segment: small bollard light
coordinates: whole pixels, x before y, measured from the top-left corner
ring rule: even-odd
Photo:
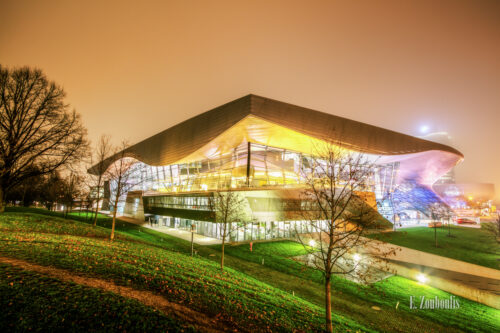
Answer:
[[[416,278],[417,278],[417,281],[423,284],[424,284],[428,281],[428,277],[425,274],[421,273],[419,274],[418,274]]]

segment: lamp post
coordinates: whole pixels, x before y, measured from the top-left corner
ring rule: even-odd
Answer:
[[[196,226],[193,222],[193,224],[191,224],[191,256],[193,256],[194,252],[194,233],[196,230]]]

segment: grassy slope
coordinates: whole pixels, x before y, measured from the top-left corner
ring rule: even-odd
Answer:
[[[451,226],[451,233],[452,237],[448,237],[448,228],[437,228],[438,248],[435,247],[434,232],[434,228],[423,227],[409,228],[399,231],[380,234],[372,234],[369,237],[398,245],[463,261],[496,269],[500,269],[500,263],[498,259],[500,256],[500,247],[494,238],[488,234],[485,230],[458,226]]]
[[[500,327],[498,311],[480,304],[461,299],[462,309],[453,311],[409,311],[408,304],[410,295],[431,297],[435,295],[445,299],[449,294],[433,288],[421,285],[400,277],[394,277],[375,285],[375,288],[360,288],[355,284],[340,278],[334,280],[333,305],[336,313],[344,316],[344,318],[337,317],[337,321],[349,325],[350,321],[345,318],[350,318],[367,327],[383,331],[453,331],[459,329],[465,331],[498,331]],[[294,291],[296,295],[319,306],[323,306],[323,298],[320,273],[290,260],[286,257],[303,254],[303,250],[300,244],[289,242],[278,242],[274,243],[254,243],[254,253],[249,253],[248,245],[232,246],[226,247],[226,265],[266,283],[289,292]],[[190,244],[185,241],[148,229],[125,223],[117,223],[121,235],[150,242],[162,248],[186,253],[190,252]],[[218,260],[218,252],[217,248],[198,247],[200,255],[212,260]],[[383,311],[375,311],[369,308],[375,304],[381,307]],[[398,310],[394,309],[397,302],[400,302]],[[262,258],[265,258],[265,265],[261,266]],[[107,224],[106,219],[99,222]],[[217,257],[208,256],[211,254]]]
[[[321,308],[308,302],[231,269],[221,274],[217,263],[199,257],[194,258],[149,244],[122,239],[111,242],[102,237],[107,230],[98,227],[93,235],[91,227],[81,223],[62,220],[45,223],[47,219],[39,215],[29,215],[27,219],[23,214],[6,214],[0,217],[0,254],[69,270],[82,274],[111,279],[116,283],[153,291],[162,295],[170,301],[184,305],[217,318],[241,330],[254,331],[266,328],[273,331],[290,331],[294,329],[305,331],[315,331],[320,329],[322,324]],[[337,324],[341,322],[352,330],[367,329],[346,318],[337,315],[333,318]]]
[[[491,332],[500,330],[500,311],[478,303],[459,297],[461,308],[457,310],[425,310],[415,311],[409,309],[409,296],[419,296],[448,298],[451,294],[401,277],[395,276],[368,287],[362,287],[348,280],[339,277],[333,278],[333,307],[336,312],[342,313],[368,326],[373,323],[373,327],[383,331],[442,331],[451,331],[455,329],[474,332]],[[321,281],[322,277],[320,272],[287,258],[293,256],[305,254],[302,245],[289,241],[268,243],[257,243],[253,245],[253,252],[249,251],[249,245],[227,246],[226,251],[229,257],[238,257],[240,263],[244,260],[260,264],[263,258],[266,266],[278,271],[267,278],[269,284],[273,280],[277,281],[274,285],[292,290],[297,294],[319,305],[323,301]],[[254,274],[241,263],[241,267],[234,267],[251,275],[265,276],[257,267]],[[278,282],[278,272],[287,274],[288,278],[282,283]],[[380,312],[369,309],[373,304],[383,308]],[[399,307],[395,309],[399,301]]]
[[[28,272],[5,264],[0,264],[0,308],[0,326],[6,331],[14,332],[19,331],[110,331],[187,332],[193,332],[192,328],[186,327],[181,323],[158,312],[136,301],[96,289],[62,281],[32,272]]]

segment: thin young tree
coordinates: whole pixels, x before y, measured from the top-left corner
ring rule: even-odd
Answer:
[[[122,199],[122,197],[135,187],[140,185],[144,180],[142,177],[142,164],[137,162],[138,161],[127,156],[126,151],[128,144],[124,141],[116,150],[117,154],[113,154],[117,160],[108,167],[105,173],[105,178],[110,180],[110,184],[112,184],[112,189],[113,194],[111,195],[110,202],[113,208],[112,229],[111,228],[110,240],[113,240],[115,235],[115,229],[117,212],[119,203]]]
[[[63,196],[63,178],[57,170],[52,173],[45,175],[42,183],[40,186],[40,199],[48,210],[52,212],[52,209],[57,207],[57,203],[61,201]]]
[[[438,241],[437,232],[439,221],[448,214],[447,210],[448,210],[446,206],[444,204],[437,202],[433,202],[429,207],[430,214],[431,218],[432,219],[431,224],[434,230],[434,234],[435,246],[436,248],[440,246],[438,246]]]
[[[328,333],[333,331],[331,315],[331,291],[332,275],[337,274],[356,274],[358,279],[367,278],[369,271],[360,272],[357,258],[353,259],[352,252],[364,245],[367,240],[362,235],[369,229],[376,227],[376,212],[363,198],[363,193],[368,189],[374,166],[368,157],[363,154],[352,152],[344,148],[340,142],[331,142],[315,148],[315,156],[304,158],[302,174],[305,184],[297,209],[306,226],[306,232],[297,230],[297,238],[304,246],[315,267],[323,273],[325,300],[325,329]]]
[[[61,202],[65,205],[64,216],[66,219],[69,213],[71,213],[76,199],[82,196],[84,184],[83,177],[75,172],[72,172],[67,175],[67,177],[62,180],[61,185],[61,193],[62,191]]]
[[[447,210],[444,215],[443,218],[447,220],[448,233],[447,237],[453,238],[457,236],[455,236],[451,234],[451,223],[453,215],[451,211],[449,210]]]
[[[228,189],[223,191],[215,191],[211,197],[209,197],[209,206],[214,215],[215,223],[220,224],[219,233],[222,241],[221,250],[221,260],[220,265],[222,271],[224,268],[224,262],[225,244],[227,239],[236,229],[232,223],[243,222],[247,220],[244,207],[245,199],[239,192],[231,189]]]
[[[71,111],[68,105],[64,102],[65,94],[64,90],[54,82],[48,80],[41,70],[26,67],[11,69],[0,66],[0,213],[4,211],[4,201],[6,192],[13,187],[27,179],[51,173],[63,166],[77,162],[86,155],[87,149],[86,129],[82,125],[80,117],[75,111]]]
[[[97,175],[94,177],[92,177],[91,188],[90,192],[96,194],[91,197],[96,202],[95,214],[93,220],[93,226],[96,227],[99,211],[99,206],[101,198],[101,190],[103,189],[104,175],[106,171],[106,166],[105,162],[110,156],[112,152],[112,146],[110,141],[110,137],[106,135],[102,135],[99,139],[96,146],[95,154],[96,155],[92,157],[96,164],[95,165],[94,170]]]

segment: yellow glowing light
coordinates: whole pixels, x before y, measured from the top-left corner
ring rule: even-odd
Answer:
[[[206,184],[201,184],[201,187],[203,191],[207,191],[208,189],[208,185]]]
[[[474,198],[473,196],[469,196],[468,198],[471,202]]]
[[[353,258],[355,262],[359,262],[361,259],[361,255],[357,253],[353,255]]]
[[[416,278],[417,278],[418,282],[423,283],[421,284],[425,284],[428,280],[428,278],[425,274],[421,273],[419,274],[418,274]]]
[[[278,177],[276,178],[283,177],[283,174],[281,172],[277,171],[271,171],[273,172],[269,172],[269,176],[274,177]]]
[[[316,246],[316,241],[312,239],[309,241],[309,246],[314,247]]]
[[[265,120],[255,116],[249,115],[199,149],[175,162],[179,164],[191,162],[213,157],[217,154],[223,154],[228,155],[233,153],[233,149],[242,143],[250,141],[254,143],[285,149],[296,150],[306,154],[313,154],[318,153],[318,149],[324,145],[324,141],[318,139],[312,136],[309,136]],[[341,148],[341,150],[348,150]]]

